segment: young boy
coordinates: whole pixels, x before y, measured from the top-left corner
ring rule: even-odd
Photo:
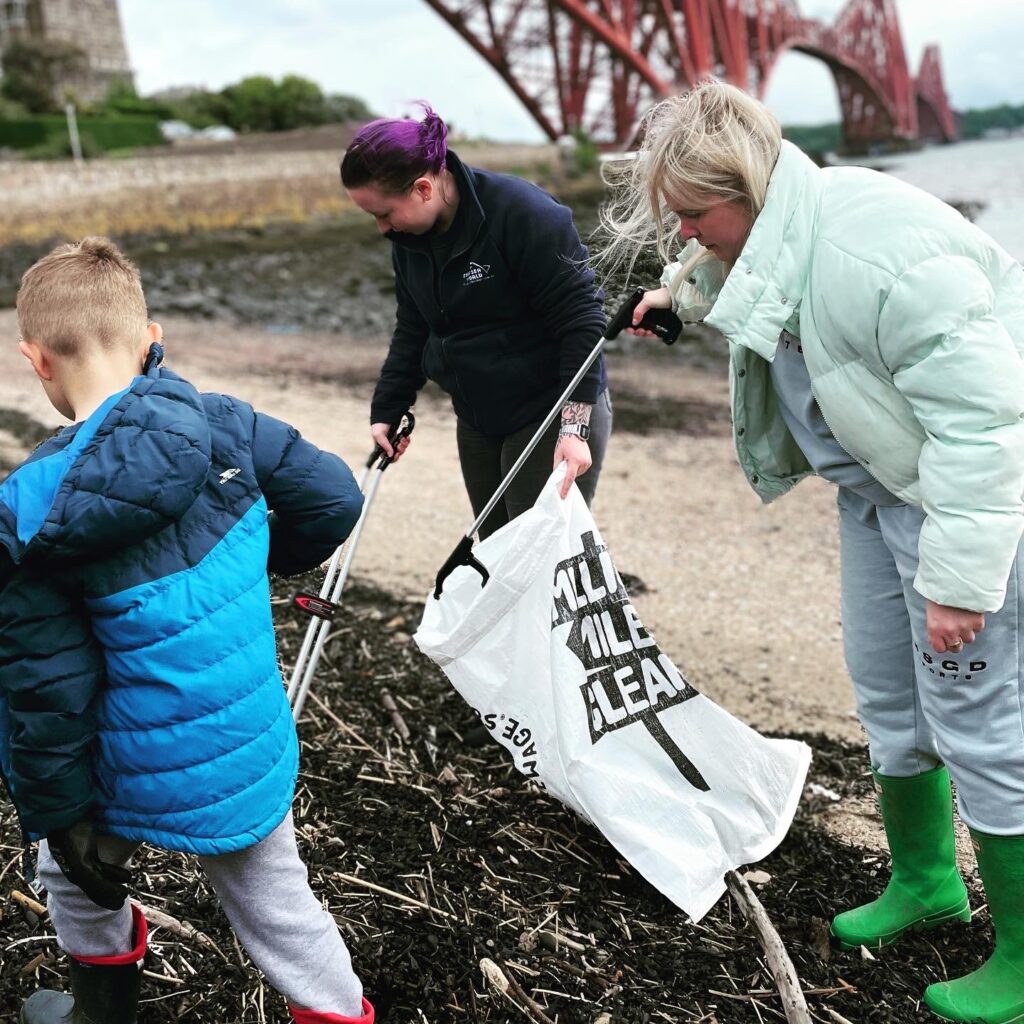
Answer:
[[[70,954],[72,994],[36,992],[23,1007],[22,1024],[133,1024],[136,1019],[147,922],[127,900],[128,862],[141,843],[197,855],[239,939],[301,1024],[372,1024],[374,1018],[334,921],[311,892],[295,843],[290,807],[297,767],[297,738],[277,665],[267,570],[293,575],[322,561],[355,525],[363,500],[344,462],[304,441],[294,429],[227,395],[203,394],[161,365],[160,327],[149,322],[138,271],[108,239],[89,238],[54,250],[25,272],[17,298],[20,345],[56,410],[75,422],[35,451],[0,487],[0,764],[27,836],[39,840],[39,872],[60,946]]]

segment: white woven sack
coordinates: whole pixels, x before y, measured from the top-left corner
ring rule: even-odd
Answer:
[[[697,921],[723,894],[725,871],[764,858],[782,840],[791,822],[810,760],[810,748],[796,741],[765,738],[695,691],[642,626],[583,499],[574,486],[564,502],[557,495],[564,467],[553,474],[535,506],[473,549],[491,575],[484,587],[476,570],[462,566],[447,579],[440,600],[430,594],[415,641],[441,668],[494,736],[511,754],[518,769],[594,824],[646,879]]]

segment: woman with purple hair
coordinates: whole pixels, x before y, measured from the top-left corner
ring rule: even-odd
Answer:
[[[528,181],[467,166],[447,146],[447,129],[442,119],[425,104],[423,120],[381,119],[364,126],[341,160],[341,182],[354,202],[374,218],[379,230],[391,239],[398,317],[371,404],[371,435],[391,455],[387,432],[410,406],[429,377],[450,394],[457,417],[457,442],[463,477],[475,514],[479,514],[604,331],[602,299],[569,209]],[[554,464],[568,463],[563,498],[575,479],[588,505],[593,496],[613,419],[603,357],[592,366],[480,530],[484,538],[533,505]]]

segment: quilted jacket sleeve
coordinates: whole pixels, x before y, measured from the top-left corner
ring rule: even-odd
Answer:
[[[69,590],[40,571],[27,569],[15,573],[0,595],[0,724],[4,728],[0,751],[4,775],[26,833],[37,839],[53,829],[73,824],[87,814],[93,799],[93,776],[91,746],[95,731],[91,703],[103,679],[103,657],[93,638],[83,607]]]
[[[267,415],[255,413],[253,433],[253,455],[258,483],[272,512],[269,569],[283,575],[293,575],[310,569],[323,562],[349,534],[358,520],[363,500],[350,469],[339,457],[316,447],[304,439],[294,427]]]
[[[920,491],[926,518],[920,536],[916,590],[934,602],[981,612],[997,611],[1004,601],[1007,581],[1024,525],[1024,363],[1013,340],[994,314],[995,294],[991,283],[974,260],[949,255],[927,259],[904,272],[891,288],[879,315],[878,346],[893,376],[893,382],[912,407],[927,436],[919,460]]]

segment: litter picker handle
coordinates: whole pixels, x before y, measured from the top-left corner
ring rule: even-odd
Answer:
[[[673,344],[677,339],[682,328],[682,321],[669,309],[648,309],[636,327],[649,330],[655,334],[667,345]],[[632,326],[633,313],[645,295],[644,289],[638,287],[628,297],[610,320],[604,336],[606,340],[614,339],[623,330]]]
[[[415,415],[410,411],[406,411],[399,419],[398,423],[389,430],[388,439],[392,446],[393,450],[400,440],[411,435],[415,426]],[[379,460],[378,467],[382,472],[394,461],[394,456],[388,456],[382,446],[377,443],[366,462],[366,467],[370,468]]]
[[[636,288],[627,298],[611,318],[604,333],[604,339],[609,340],[614,339],[626,328],[632,325],[632,317],[637,306],[642,300],[645,293],[643,288]]]

